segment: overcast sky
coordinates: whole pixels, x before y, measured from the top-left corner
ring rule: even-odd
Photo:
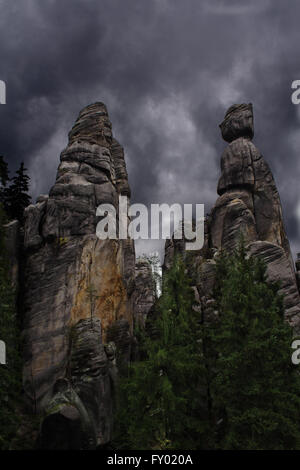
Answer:
[[[107,105],[115,136],[125,148],[128,173],[134,203],[204,203],[207,213],[215,201],[220,158],[224,146],[218,126],[227,108],[233,103],[252,102],[254,107],[255,143],[271,166],[282,200],[286,228],[294,254],[300,250],[300,194],[299,187],[300,165],[300,107],[291,103],[291,82],[300,78],[300,0],[246,0],[0,0],[0,78],[7,84],[7,105],[0,105],[0,153],[6,157],[13,172],[23,159],[29,170],[32,183],[31,192],[34,197],[41,193],[47,193],[54,182],[60,153],[67,143],[67,136],[81,108],[94,101],[103,101]],[[143,244],[142,250],[149,250],[150,245]]]

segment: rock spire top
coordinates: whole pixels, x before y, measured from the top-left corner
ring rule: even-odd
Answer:
[[[229,143],[235,140],[240,137],[244,137],[252,140],[254,134],[253,119],[253,109],[251,103],[247,104],[235,104],[230,107],[226,112],[225,117],[223,121],[219,126],[221,130],[223,139]]]

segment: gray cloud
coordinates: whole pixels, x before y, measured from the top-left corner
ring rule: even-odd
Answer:
[[[54,181],[60,152],[67,142],[67,134],[82,107],[93,101],[101,100],[107,104],[116,138],[124,145],[134,202],[150,203],[155,202],[205,203],[207,212],[215,200],[220,157],[225,144],[221,139],[218,127],[227,107],[235,102],[253,102],[255,115],[255,142],[271,166],[281,195],[288,234],[294,251],[300,251],[299,233],[300,225],[300,197],[297,190],[300,168],[298,161],[300,108],[291,104],[291,81],[300,78],[299,48],[300,40],[299,20],[300,6],[296,0],[287,2],[254,0],[250,2],[233,0],[188,0],[73,0],[21,0],[17,3],[0,0],[0,78],[7,82],[7,105],[0,106],[0,153],[6,156],[13,170],[23,159],[31,173],[33,196],[47,192]]]

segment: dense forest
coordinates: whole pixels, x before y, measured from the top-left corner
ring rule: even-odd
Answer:
[[[29,436],[29,442],[23,437],[19,439],[18,434],[26,422],[33,422],[35,418],[29,416],[25,418],[22,394],[22,349],[21,330],[22,320],[18,314],[18,291],[12,284],[10,276],[9,261],[6,251],[4,225],[13,220],[18,220],[22,228],[24,208],[29,204],[31,199],[28,193],[29,187],[29,178],[23,162],[13,178],[9,177],[8,163],[0,156],[0,338],[6,345],[6,363],[0,366],[0,450],[31,448],[33,444]]]
[[[183,260],[179,257],[175,258],[173,265],[163,278],[163,291],[158,303],[155,319],[151,329],[156,335],[141,335],[143,359],[131,364],[126,374],[120,381],[116,421],[115,444],[118,449],[216,449],[221,450],[300,449],[299,419],[300,415],[300,377],[297,369],[291,362],[292,329],[284,319],[282,296],[278,293],[279,285],[267,281],[265,265],[262,261],[248,256],[242,239],[239,246],[231,256],[224,252],[218,257],[216,266],[215,305],[215,320],[202,323],[199,313],[194,310],[191,283]]]

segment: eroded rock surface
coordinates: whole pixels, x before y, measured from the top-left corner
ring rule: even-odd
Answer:
[[[72,360],[71,373],[72,379],[67,388],[71,394],[77,394],[92,422],[95,433],[94,440],[97,445],[107,442],[111,436],[111,396],[107,370],[109,361],[104,346],[107,341],[107,332],[112,326],[126,323],[127,336],[131,337],[133,326],[132,295],[135,276],[135,255],[133,242],[129,240],[99,240],[96,235],[96,226],[100,219],[96,215],[96,208],[103,203],[113,204],[118,214],[119,195],[130,197],[128,181],[123,149],[114,138],[106,107],[103,103],[96,103],[83,109],[70,133],[68,147],[62,151],[55,184],[50,191],[49,196],[41,196],[35,205],[30,205],[26,210],[24,245],[26,250],[25,283],[23,303],[24,313],[24,365],[23,380],[26,397],[31,407],[38,410],[46,409],[55,396],[55,385],[59,380],[66,379]],[[70,335],[74,329],[82,336],[81,343],[70,343]],[[50,423],[54,420],[65,422],[65,412],[54,418],[47,418]],[[81,412],[73,410],[71,422],[74,424]]]
[[[155,282],[153,278],[152,269],[149,261],[145,258],[141,258],[136,261],[135,281],[134,304],[134,322],[137,327],[145,327],[146,321],[149,313],[155,302],[156,298],[155,286]]]
[[[24,361],[23,384],[27,403],[32,410],[45,413],[39,441],[40,448],[67,449],[92,449],[104,445],[111,439],[114,396],[119,367],[126,366],[131,359],[138,356],[138,346],[133,335],[134,326],[148,327],[148,335],[156,337],[151,322],[157,313],[155,307],[155,291],[149,263],[140,259],[135,266],[135,254],[133,240],[99,240],[96,235],[96,207],[102,203],[111,203],[119,214],[119,195],[129,198],[130,194],[123,148],[112,135],[112,128],[105,105],[97,102],[83,109],[70,133],[68,147],[62,151],[55,184],[48,195],[39,196],[35,205],[28,206],[25,215],[24,248],[25,266],[21,276],[24,280],[22,304],[23,316]],[[169,269],[176,252],[183,254],[194,286],[195,300],[194,308],[199,312],[200,321],[209,322],[215,317],[213,294],[216,264],[215,258],[221,249],[232,251],[236,246],[242,233],[251,256],[260,256],[266,261],[269,279],[281,282],[287,321],[300,333],[300,300],[299,296],[300,262],[297,263],[297,283],[288,242],[283,225],[281,203],[273,177],[268,165],[252,141],[254,131],[252,105],[244,104],[230,107],[220,128],[227,145],[221,158],[221,175],[218,186],[219,198],[205,221],[204,247],[197,251],[185,252],[185,240],[166,240],[164,270]],[[18,278],[18,227],[14,223],[6,228],[11,240],[11,274],[16,283]]]
[[[300,333],[300,297],[288,240],[284,228],[280,198],[270,169],[260,152],[251,141],[254,133],[253,122],[253,112],[251,104],[232,105],[227,112],[224,120],[220,126],[223,138],[230,144],[224,150],[221,160],[221,174],[218,185],[218,194],[220,195],[205,222],[205,240],[204,247],[198,252],[185,253],[182,242],[173,239],[166,243],[165,259],[164,266],[169,267],[175,252],[183,252],[188,262],[190,274],[194,278],[196,297],[203,319],[207,318],[214,314],[211,310],[212,300],[211,296],[214,279],[214,257],[220,249],[225,249],[230,252],[236,247],[242,234],[251,254],[263,258],[267,265],[267,272],[270,280],[280,280],[284,301],[286,318],[294,328],[295,332]]]

